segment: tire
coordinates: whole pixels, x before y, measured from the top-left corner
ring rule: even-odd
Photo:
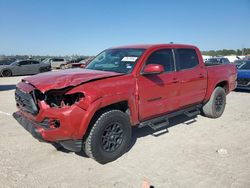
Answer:
[[[66,69],[66,65],[60,65],[60,69]]]
[[[128,115],[119,110],[111,110],[105,112],[100,115],[98,119],[94,123],[94,124],[87,137],[85,143],[85,151],[86,155],[100,163],[104,164],[115,160],[124,154],[126,151],[131,139],[131,126],[130,121]]]
[[[226,101],[226,94],[225,89],[224,89],[221,87],[216,87],[213,92],[209,101],[202,107],[203,115],[210,118],[216,118],[220,117],[223,113],[225,109]]]
[[[8,77],[12,76],[12,71],[8,69],[4,70],[3,70],[1,74],[2,74],[3,77]]]
[[[43,67],[42,66],[39,70],[39,73],[47,72],[48,71],[47,68]]]

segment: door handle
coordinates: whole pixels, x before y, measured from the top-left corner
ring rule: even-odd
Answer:
[[[178,83],[180,81],[176,78],[173,78],[172,84],[173,83]]]
[[[201,72],[199,75],[199,78],[204,78],[205,77]]]

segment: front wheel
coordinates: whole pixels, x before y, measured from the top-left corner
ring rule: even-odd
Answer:
[[[226,102],[226,94],[225,89],[224,89],[221,87],[216,87],[211,96],[210,100],[202,107],[202,111],[204,115],[205,116],[211,118],[216,118],[220,117],[223,113],[225,108]]]
[[[60,64],[60,69],[66,69],[66,65],[62,64],[61,66]]]
[[[89,134],[86,139],[85,144],[85,153],[91,158],[95,159],[98,163],[104,164],[115,160],[125,153],[128,146],[130,142],[131,136],[131,126],[129,116],[125,113],[119,110],[112,110],[103,113],[96,121],[93,126]]]

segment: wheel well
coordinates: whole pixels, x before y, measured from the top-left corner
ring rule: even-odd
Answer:
[[[119,110],[123,112],[128,114],[130,117],[130,112],[128,104],[128,101],[122,101],[103,107],[96,111],[91,120],[88,127],[86,132],[84,136],[84,142],[85,140],[85,139],[90,132],[91,129],[98,118],[105,112],[112,110]]]
[[[4,69],[0,72],[2,76],[3,72],[8,71],[10,71],[12,75],[12,71],[10,69],[6,68],[7,69]]]
[[[215,86],[217,87],[221,87],[225,89],[225,90],[227,94],[229,90],[229,86],[227,81],[223,81],[219,83]]]

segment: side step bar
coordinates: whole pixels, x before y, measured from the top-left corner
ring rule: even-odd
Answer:
[[[149,126],[151,128],[156,131],[157,130],[161,129],[165,127],[166,129],[169,125],[169,118],[170,118],[183,114],[190,118],[195,116],[199,114],[200,114],[200,109],[202,105],[198,105],[191,107],[176,111],[153,119],[142,122],[138,125],[139,128],[146,127],[144,126]]]

